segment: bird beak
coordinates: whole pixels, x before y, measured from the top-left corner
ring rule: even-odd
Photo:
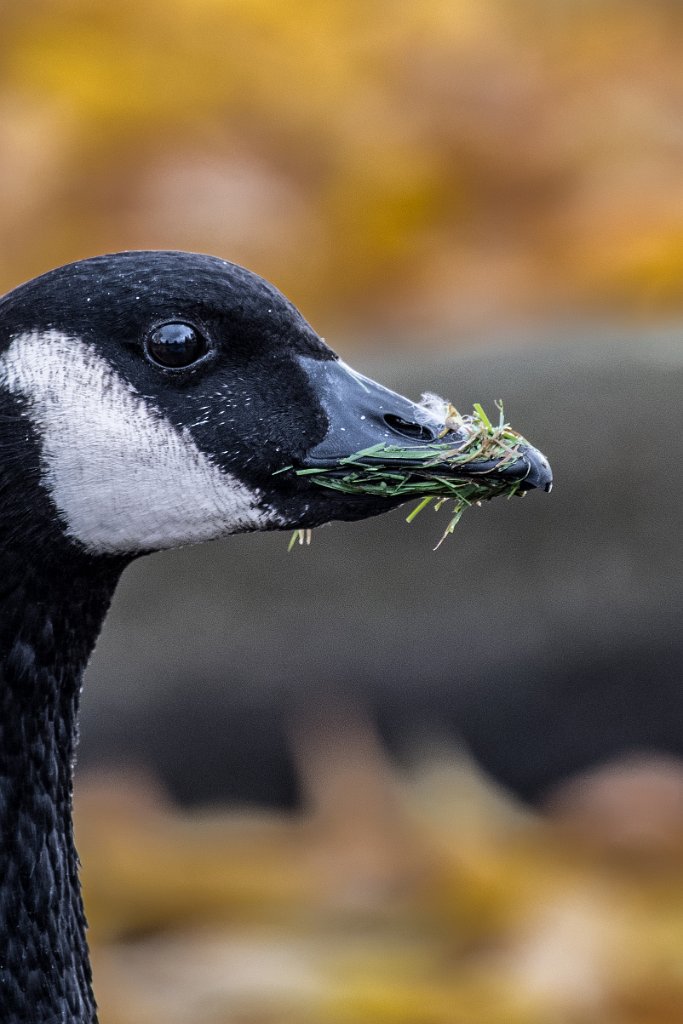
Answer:
[[[322,441],[306,453],[302,467],[309,470],[333,470],[358,453],[364,451],[363,464],[390,470],[417,471],[424,477],[434,478],[440,476],[472,481],[491,489],[491,495],[513,488],[518,491],[538,489],[548,492],[552,486],[552,471],[545,456],[526,442],[515,445],[515,458],[476,459],[455,465],[447,457],[467,442],[467,431],[447,425],[445,410],[435,411],[430,405],[418,405],[355,371],[339,360],[322,361],[302,356],[301,363],[321,401],[329,421],[328,431]],[[425,449],[434,450],[444,451],[444,458],[429,459],[429,472],[425,473]],[[400,447],[401,455],[394,465],[390,453],[392,447]],[[381,445],[376,455],[366,450]],[[414,462],[409,456],[414,448]]]

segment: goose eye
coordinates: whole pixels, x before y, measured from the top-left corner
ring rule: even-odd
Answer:
[[[162,324],[151,331],[146,340],[146,350],[149,357],[152,361],[164,367],[173,368],[182,368],[190,365],[202,357],[206,352],[208,348],[207,342],[199,332],[191,325],[180,322]]]

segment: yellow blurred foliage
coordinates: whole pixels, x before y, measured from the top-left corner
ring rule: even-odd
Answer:
[[[543,0],[371,0],[155,0],[106,4],[99,0],[19,0],[4,7],[0,40],[0,288],[59,263],[103,250],[166,247],[215,251],[272,277],[314,318],[368,319],[388,329],[414,324],[433,326],[564,311],[672,311],[683,305],[680,239],[683,235],[682,135],[679,114],[683,90],[683,10],[670,0],[577,0],[571,3]]]
[[[616,765],[576,781],[556,800],[551,819],[539,820],[491,790],[467,763],[444,754],[421,763],[399,782],[368,739],[348,734],[345,761],[340,736],[309,765],[322,786],[307,813],[296,816],[218,812],[183,816],[147,786],[120,778],[80,788],[77,821],[102,1023],[163,1024],[369,1024],[675,1024],[683,1018],[683,765],[672,760]]]

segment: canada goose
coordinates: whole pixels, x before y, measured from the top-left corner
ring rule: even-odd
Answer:
[[[333,519],[353,520],[380,513],[403,499],[341,494],[312,485],[309,478],[282,469],[328,466],[361,449],[406,433],[417,445],[442,435],[445,426],[432,410],[415,404],[346,368],[276,288],[242,268],[216,258],[177,252],[126,252],[72,263],[24,284],[0,300],[0,1019],[6,1024],[92,1024],[96,1018],[71,822],[72,773],[81,678],[122,569],[139,554],[247,531],[313,527]],[[549,487],[550,471],[541,454],[530,448],[504,472],[527,487]]]

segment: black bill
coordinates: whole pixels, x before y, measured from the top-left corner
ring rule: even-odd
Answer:
[[[314,386],[329,419],[329,428],[323,440],[307,453],[302,468],[310,471],[347,472],[350,457],[356,466],[410,473],[418,479],[448,478],[476,482],[483,488],[490,487],[492,493],[503,493],[506,489],[551,491],[552,473],[548,461],[541,452],[520,438],[508,454],[497,454],[492,458],[473,456],[464,462],[452,456],[468,444],[471,434],[465,425],[455,426],[431,406],[416,404],[353,370],[340,360],[321,361],[304,357],[301,363]]]

